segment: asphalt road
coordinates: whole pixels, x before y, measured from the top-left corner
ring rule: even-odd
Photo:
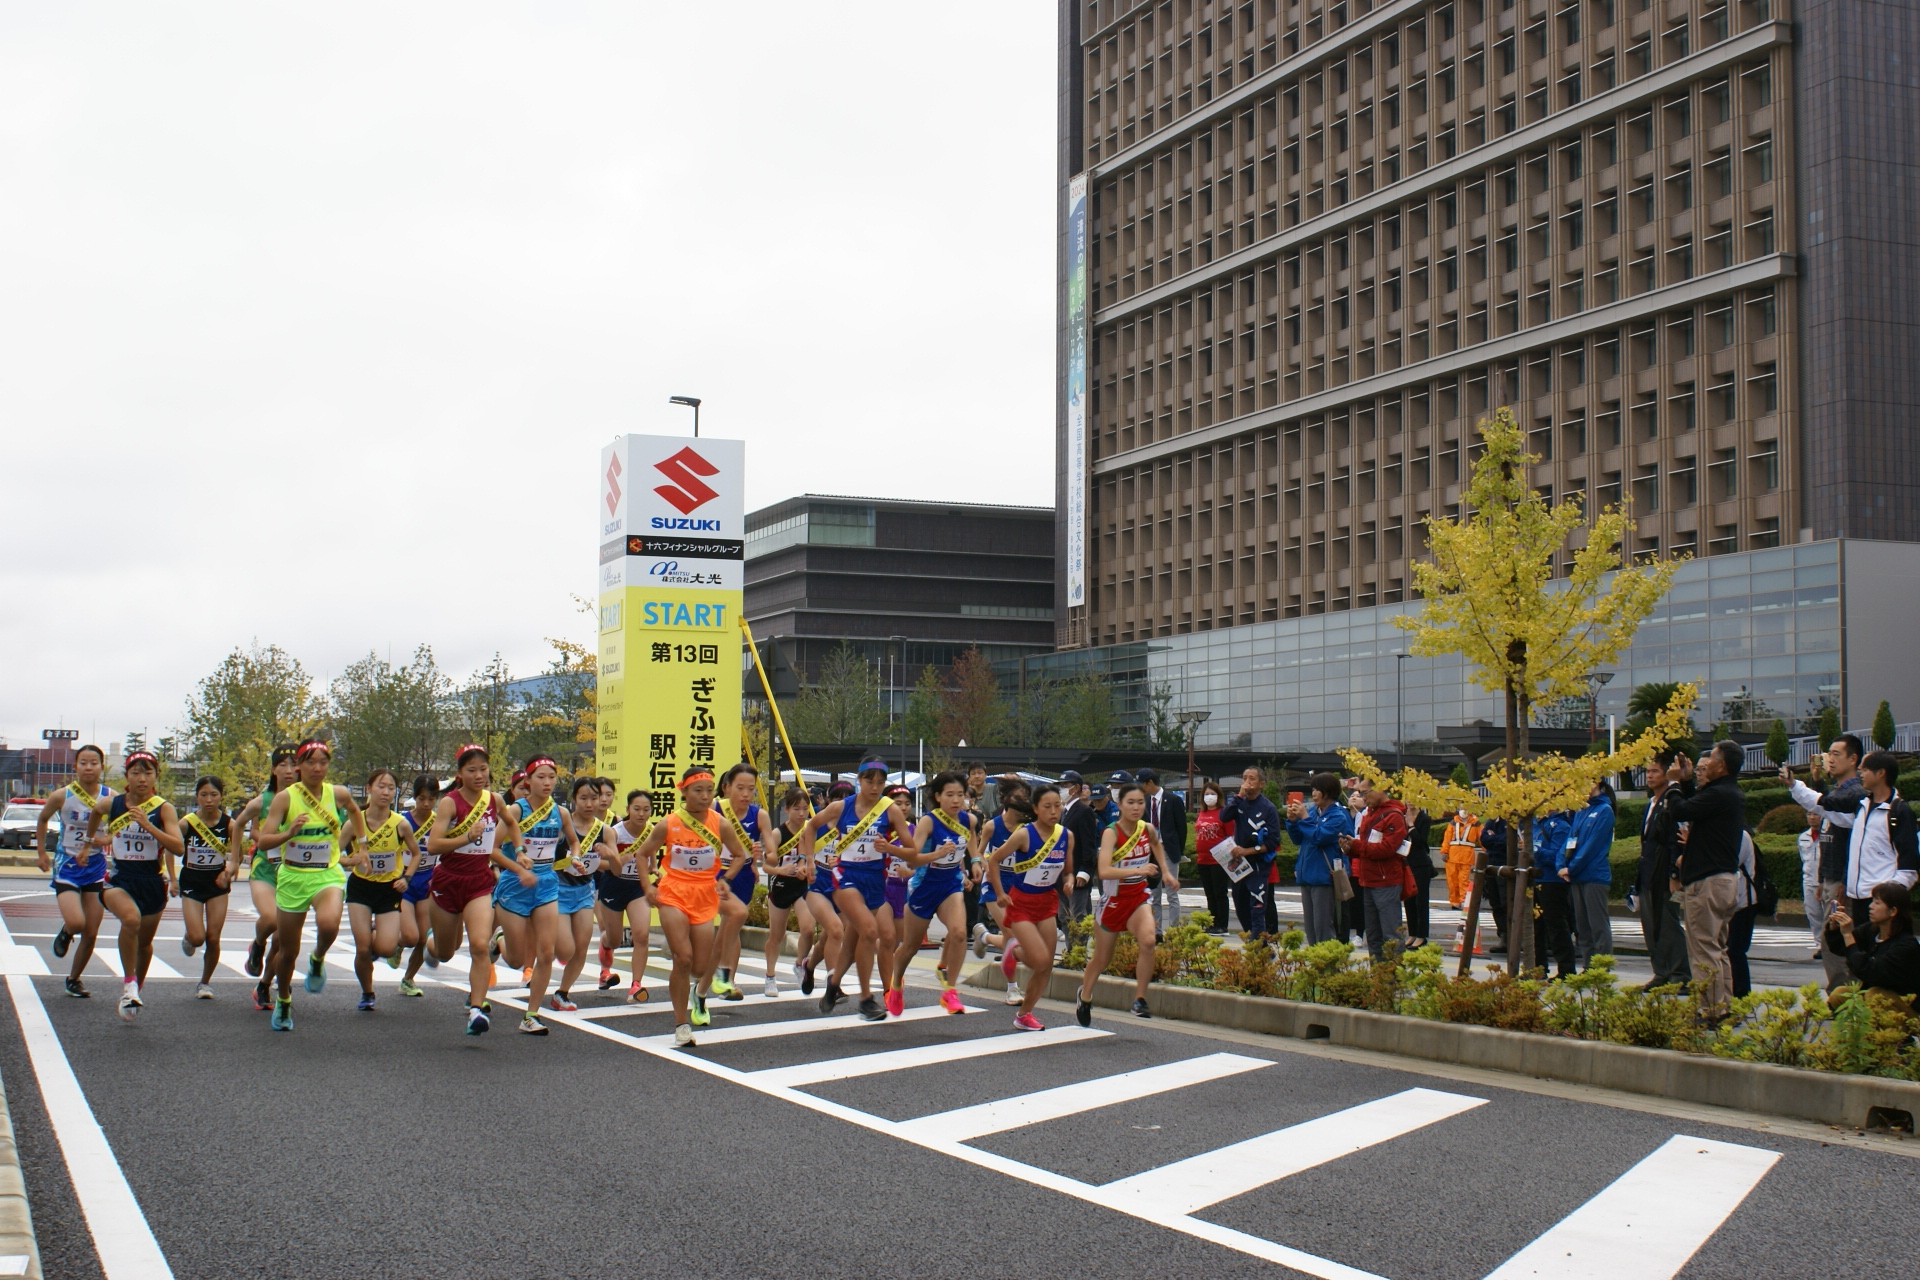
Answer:
[[[97,967],[92,1000],[65,999],[56,977],[22,974],[49,959],[50,901],[26,896],[6,903],[0,1058],[47,1276],[684,1277],[1323,1276],[1453,1280],[1521,1276],[1853,1277],[1910,1275],[1906,1229],[1920,1184],[1916,1145],[1468,1071],[1103,1014],[1083,1033],[1065,1010],[1043,1009],[1047,1034],[1017,1033],[996,996],[972,995],[964,1018],[938,1012],[930,987],[909,992],[909,1018],[878,1024],[820,1017],[811,1002],[760,997],[716,1007],[715,1025],[693,1052],[662,1046],[671,1016],[590,994],[543,1039],[517,1035],[505,1008],[487,1037],[463,1036],[461,991],[432,985],[420,1000],[398,998],[382,965],[380,1009],[358,1014],[351,975],[337,967],[323,995],[296,994],[296,1032],[271,1034],[232,969],[198,1002],[189,979],[153,978],[135,1025],[114,1016],[112,973]],[[157,955],[185,971],[171,917]],[[243,944],[252,922],[233,920],[228,937]],[[88,1142],[87,1112],[105,1141]]]

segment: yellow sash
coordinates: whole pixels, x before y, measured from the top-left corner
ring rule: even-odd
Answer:
[[[337,836],[340,830],[340,823],[331,803],[323,806],[321,800],[302,782],[296,782],[294,785],[304,802],[303,806],[325,827],[329,836]]]
[[[367,836],[368,849],[373,852],[395,852],[401,849],[397,828],[401,818],[399,813],[390,813],[386,821]]]
[[[1116,861],[1130,852],[1137,846],[1144,837],[1147,829],[1147,825],[1144,821],[1136,825],[1133,833],[1125,838],[1115,849],[1111,858]]]
[[[580,856],[583,859],[596,848],[600,835],[606,828],[605,821],[596,817],[585,833],[578,833]],[[576,860],[574,855],[568,854],[556,864],[556,869],[566,869]]]
[[[783,861],[786,854],[794,850],[798,845],[806,829],[807,824],[803,823],[802,828],[791,835],[779,845],[778,853]]]
[[[463,840],[492,808],[492,792],[483,790],[481,800],[474,805],[463,819],[449,827],[446,839]]]
[[[1057,846],[1066,829],[1063,824],[1056,824],[1051,835],[1046,839],[1041,848],[1026,859],[1010,864],[1011,868],[1014,872],[1023,874],[1044,862]]]
[[[555,802],[550,796],[538,811],[530,813],[520,821],[522,827],[529,830],[538,826],[550,816],[555,807]]]
[[[697,821],[683,806],[675,809],[674,816],[678,818],[683,826],[698,836],[711,848],[717,852],[725,853],[724,839],[715,833],[702,821]]]
[[[134,821],[131,803],[119,817],[110,820],[108,825],[110,834],[117,834]],[[151,816],[166,802],[163,797],[156,794],[140,805],[142,811]]]
[[[865,835],[878,820],[892,805],[891,798],[884,798],[854,827],[841,834],[830,842],[832,852],[837,854],[850,847]]]
[[[193,828],[204,844],[223,855],[228,853],[228,845],[207,826],[196,811],[188,813],[185,818],[186,823]]]
[[[732,825],[743,846],[750,849],[758,844],[758,838],[747,831],[741,820],[732,813],[730,800],[723,797],[719,804],[720,811]]]
[[[965,841],[971,836],[971,829],[963,823],[957,822],[942,809],[937,806],[929,811],[929,816]]]

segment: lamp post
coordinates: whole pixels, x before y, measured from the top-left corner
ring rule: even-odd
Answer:
[[[898,634],[887,638],[895,647],[889,661],[889,733],[898,723],[903,729],[904,717],[896,719],[896,712],[898,685],[898,667],[904,665],[904,645],[906,637]],[[904,785],[905,769],[904,736],[898,741],[902,785]]]
[[[695,438],[699,438],[699,410],[702,402],[700,398],[676,395],[669,398],[669,403],[691,407],[693,411],[693,433]]]
[[[1395,672],[1396,678],[1396,772],[1403,770],[1403,730],[1404,726],[1403,701],[1402,663],[1411,655],[1405,652],[1394,653],[1396,660]]]
[[[1590,687],[1589,702],[1589,729],[1590,741],[1597,737],[1598,730],[1597,715],[1597,698],[1598,690],[1610,682],[1615,673],[1608,671],[1595,671],[1587,674],[1583,677]]]
[[[1210,717],[1210,710],[1176,712],[1176,720],[1186,728],[1187,734],[1188,774],[1187,801],[1191,806],[1194,788],[1195,762],[1195,740],[1198,727]]]

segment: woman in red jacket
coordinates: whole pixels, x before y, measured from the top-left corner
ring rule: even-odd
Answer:
[[[1354,836],[1340,836],[1341,850],[1350,855],[1357,896],[1362,899],[1364,928],[1370,955],[1376,960],[1384,959],[1386,942],[1391,938],[1403,947],[1407,941],[1402,912],[1402,892],[1406,877],[1406,857],[1409,846],[1409,822],[1405,806],[1370,783],[1364,798],[1366,809]]]

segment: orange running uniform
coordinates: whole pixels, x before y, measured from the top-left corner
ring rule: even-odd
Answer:
[[[662,908],[672,907],[684,913],[692,925],[705,925],[717,917],[719,906],[719,881],[715,878],[721,855],[718,846],[722,846],[722,819],[712,808],[703,815],[705,828],[713,837],[711,844],[688,826],[682,810],[677,810],[666,818],[665,860],[658,886],[658,905]]]

